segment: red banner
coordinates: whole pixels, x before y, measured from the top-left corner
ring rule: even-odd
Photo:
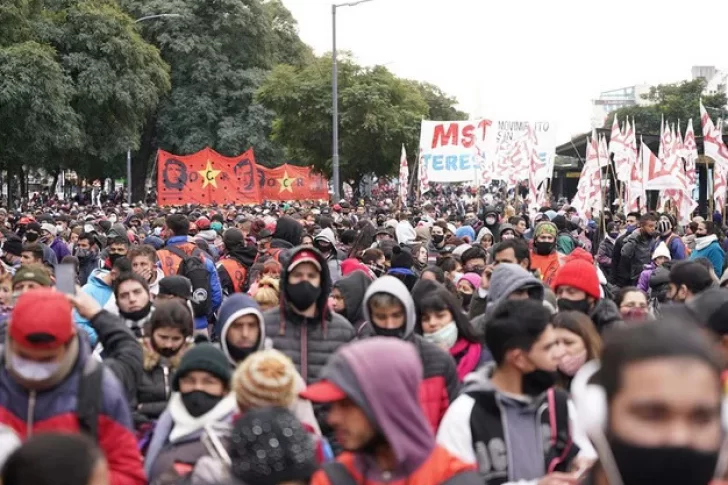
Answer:
[[[264,200],[282,201],[291,200],[325,200],[329,199],[328,182],[321,174],[313,173],[310,167],[302,167],[285,164],[275,168],[258,167],[259,181],[261,193]]]
[[[328,181],[319,174],[312,173],[310,167],[300,167],[286,164],[270,169],[257,166],[252,148],[237,157],[225,157],[208,147],[192,155],[180,156],[159,150],[157,168],[158,204],[164,206],[180,206],[188,203],[209,204],[231,204],[242,205],[259,204],[266,200],[283,201],[287,200],[328,199]]]

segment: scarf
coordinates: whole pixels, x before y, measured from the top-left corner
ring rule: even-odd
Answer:
[[[454,358],[457,363],[457,372],[460,383],[464,381],[465,376],[476,369],[480,362],[482,348],[481,344],[471,342],[463,338],[459,338],[453,346],[449,350],[450,355]]]
[[[205,426],[210,425],[224,421],[235,413],[237,409],[237,405],[234,394],[230,393],[226,396],[211,410],[207,413],[196,418],[190,415],[183,403],[180,392],[174,392],[170,399],[168,407],[174,424],[169,437],[169,442],[173,443],[181,438],[185,437],[202,430]]]

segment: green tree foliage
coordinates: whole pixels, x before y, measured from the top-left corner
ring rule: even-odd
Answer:
[[[146,43],[134,28],[132,20],[119,9],[115,2],[100,0],[7,0],[0,8],[0,57],[4,57],[0,69],[6,69],[0,81],[0,122],[3,132],[0,154],[4,163],[20,163],[30,168],[43,167],[54,171],[62,167],[77,170],[82,177],[103,177],[124,174],[123,152],[139,143],[139,133],[148,114],[158,103],[162,94],[170,88],[167,67],[154,47]],[[31,137],[45,142],[30,143]]]
[[[140,151],[136,153],[132,187],[140,188],[158,148],[181,154],[193,153],[207,146],[229,156],[238,154],[250,147],[254,147],[258,161],[264,164],[281,163],[284,153],[270,137],[275,113],[255,102],[254,95],[275,64],[283,62],[302,66],[311,55],[310,49],[298,38],[295,21],[279,0],[220,0],[210,1],[188,0],[121,0],[122,5],[134,18],[165,13],[179,14],[179,17],[149,20],[138,24],[145,37],[160,49],[162,56],[171,66],[172,89],[155,114],[148,119]],[[142,193],[135,191],[135,199]]]
[[[702,78],[697,80],[654,86],[643,98],[651,104],[644,106],[633,106],[619,109],[609,116],[604,126],[607,128],[611,127],[615,113],[621,122],[627,117],[635,119],[638,132],[652,134],[660,134],[661,119],[674,123],[681,119],[684,130],[688,119],[692,118],[696,135],[701,134],[701,129],[699,103],[701,99],[711,115],[715,116],[715,110],[723,111],[728,101],[725,92],[721,91],[717,93],[704,93],[706,82]]]
[[[338,68],[340,129],[339,134],[341,179],[359,181],[365,174],[392,175],[398,170],[401,146],[403,142],[411,155],[416,153],[419,142],[420,121],[424,118],[462,118],[466,115],[454,109],[455,100],[444,95],[435,87],[398,78],[384,67],[364,68],[355,64],[351,58],[345,55],[339,59]],[[302,68],[281,65],[273,71],[258,93],[258,100],[277,114],[273,130],[274,139],[285,145],[288,157],[303,164],[309,164],[331,176],[332,105],[331,78],[332,64],[331,56],[324,56]]]

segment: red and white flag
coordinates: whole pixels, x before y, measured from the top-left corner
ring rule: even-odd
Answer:
[[[678,169],[677,156],[674,152],[674,140],[672,131],[668,123],[663,122],[662,125],[659,149],[656,157],[643,142],[642,153],[643,183],[645,190],[681,189],[684,186],[679,178],[680,174]]]
[[[721,210],[725,206],[726,196],[726,180],[728,177],[728,149],[723,141],[721,133],[712,121],[701,101],[700,103],[701,121],[703,132],[704,151],[705,155],[713,159],[714,163],[713,172],[713,196],[717,210]]]
[[[630,180],[627,189],[627,210],[633,212],[640,211],[641,206],[644,207],[646,202],[645,199],[646,194],[642,178],[643,174],[642,165],[642,158],[643,152],[640,152],[638,157],[636,157],[631,165]],[[645,144],[645,148],[649,149]],[[641,145],[644,145],[643,141]],[[642,151],[642,146],[640,148]]]
[[[407,206],[407,200],[409,181],[409,169],[407,159],[406,150],[404,144],[402,144],[399,175],[399,195],[400,201],[403,206]]]
[[[571,204],[580,214],[585,214],[586,211],[599,212],[603,206],[601,186],[601,168],[600,166],[598,142],[594,135],[591,139],[587,141],[586,159],[580,177],[577,188],[577,192]]]
[[[420,194],[424,194],[430,190],[428,177],[427,173],[427,169],[424,163],[423,156],[423,151],[424,150],[420,149],[419,172],[419,176]]]
[[[688,184],[691,189],[695,187],[697,174],[696,175],[698,155],[693,126],[692,117],[688,123],[687,129],[683,143],[683,157],[685,161],[685,170]]]

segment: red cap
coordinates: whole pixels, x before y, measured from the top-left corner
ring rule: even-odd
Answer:
[[[343,400],[348,396],[336,385],[329,381],[322,380],[309,386],[298,395],[302,398],[317,403],[329,403]]]
[[[339,204],[335,204],[333,207],[333,210],[337,212],[341,211],[341,206]]]
[[[565,263],[557,272],[552,284],[553,289],[556,290],[561,286],[569,286],[582,291],[597,300],[600,300],[600,286],[596,269],[593,264],[588,263],[585,259],[574,259]]]
[[[75,328],[72,318],[72,307],[64,294],[53,290],[44,288],[29,291],[21,295],[10,316],[8,333],[11,339],[23,347],[38,349],[55,349],[69,342],[75,334]]]
[[[320,272],[321,270],[321,265],[317,256],[313,251],[307,250],[303,250],[295,254],[295,255],[291,260],[288,266],[288,272],[294,271],[294,268],[300,264],[307,262],[311,263],[315,265]]]
[[[196,222],[196,224],[199,230],[206,230],[210,228],[210,220],[203,216],[199,218]]]

